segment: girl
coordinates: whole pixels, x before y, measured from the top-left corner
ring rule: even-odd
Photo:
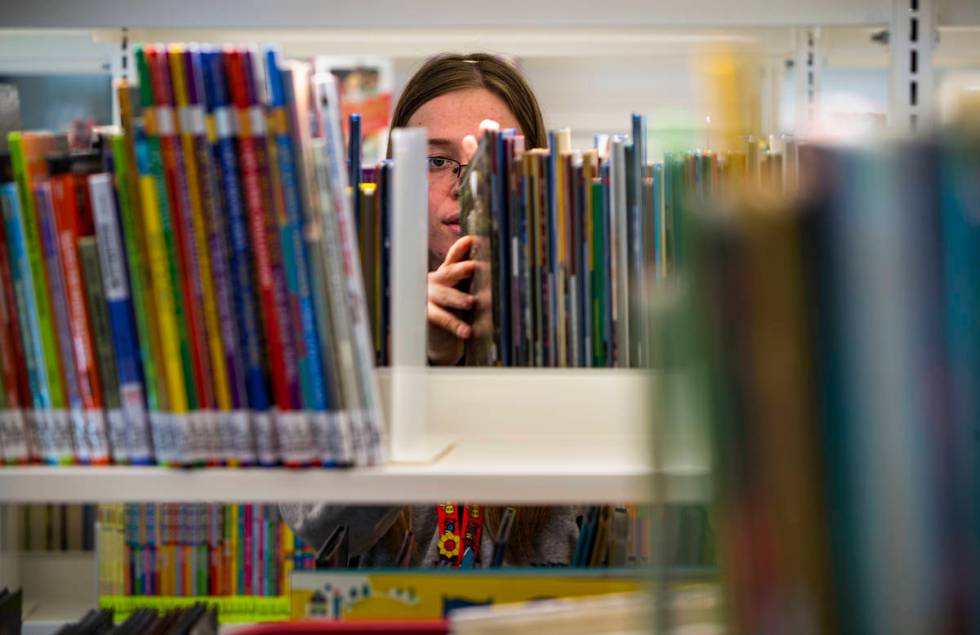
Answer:
[[[471,238],[460,236],[459,211],[460,177],[476,145],[474,137],[482,121],[490,119],[525,136],[525,148],[546,147],[546,134],[540,109],[531,88],[512,65],[489,54],[440,55],[428,61],[408,82],[394,110],[392,127],[426,127],[429,145],[428,164],[429,186],[428,225],[429,229],[428,320],[428,355],[431,364],[453,365],[462,358],[464,341],[472,335],[472,327],[453,312],[472,308],[473,297],[455,287],[473,274],[474,262],[467,259]],[[460,564],[468,547],[473,553],[467,556],[479,564],[488,565],[504,511],[496,507],[437,505],[407,507],[350,507],[319,504],[281,506],[284,518],[304,540],[318,549],[338,526],[347,525],[350,554],[360,556],[361,566],[394,566],[403,545],[414,542],[418,547],[408,553],[407,562],[415,567]],[[569,565],[578,533],[575,517],[579,510],[564,508],[521,508],[515,515],[504,562],[511,565]]]

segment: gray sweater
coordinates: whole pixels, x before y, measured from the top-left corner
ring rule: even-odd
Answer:
[[[318,550],[337,525],[347,525],[351,538],[350,555],[361,555],[360,565],[368,567],[393,567],[398,546],[391,547],[390,541],[380,541],[397,519],[402,507],[354,506],[343,506],[320,504],[285,504],[280,507],[283,518],[303,540]],[[578,532],[576,517],[583,511],[576,507],[550,507],[548,515],[533,545],[531,557],[526,561],[517,561],[509,551],[505,554],[504,564],[508,566],[559,566],[570,565]],[[411,562],[412,566],[426,567],[438,565],[437,505],[411,506],[412,526],[417,542],[417,548]],[[485,525],[479,552],[482,566],[486,566],[492,552],[494,538]]]

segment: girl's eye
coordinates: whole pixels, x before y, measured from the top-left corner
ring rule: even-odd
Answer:
[[[430,157],[428,159],[430,168],[434,170],[439,170],[444,168],[448,166],[449,162],[446,158],[442,157]]]

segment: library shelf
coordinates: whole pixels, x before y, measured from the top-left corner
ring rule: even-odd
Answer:
[[[660,451],[655,453],[648,433],[656,406],[685,403],[683,378],[643,371],[604,369],[463,369],[423,369],[426,396],[422,422],[412,426],[418,440],[416,451],[380,466],[345,469],[229,468],[182,469],[138,466],[29,466],[0,468],[0,503],[165,501],[176,502],[297,502],[324,501],[349,504],[426,503],[449,500],[489,503],[564,504],[654,500],[673,502],[707,501],[710,492],[708,459],[693,413],[672,413],[672,425],[658,428]],[[392,372],[379,371],[379,383],[391,425],[391,405]],[[668,457],[654,468],[654,456]]]

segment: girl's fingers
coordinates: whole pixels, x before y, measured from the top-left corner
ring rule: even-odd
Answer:
[[[440,266],[436,271],[430,274],[430,282],[432,282],[446,286],[453,287],[463,280],[471,277],[476,268],[477,262],[470,260]]]
[[[465,260],[472,246],[474,236],[467,235],[459,238],[450,248],[444,260],[443,265],[445,265]]]
[[[448,286],[433,283],[428,285],[428,300],[442,307],[464,310],[470,310],[474,303],[474,298],[469,294]]]
[[[443,329],[461,339],[467,339],[471,333],[471,327],[463,321],[445,309],[430,301],[427,304],[427,318],[430,323]]]

